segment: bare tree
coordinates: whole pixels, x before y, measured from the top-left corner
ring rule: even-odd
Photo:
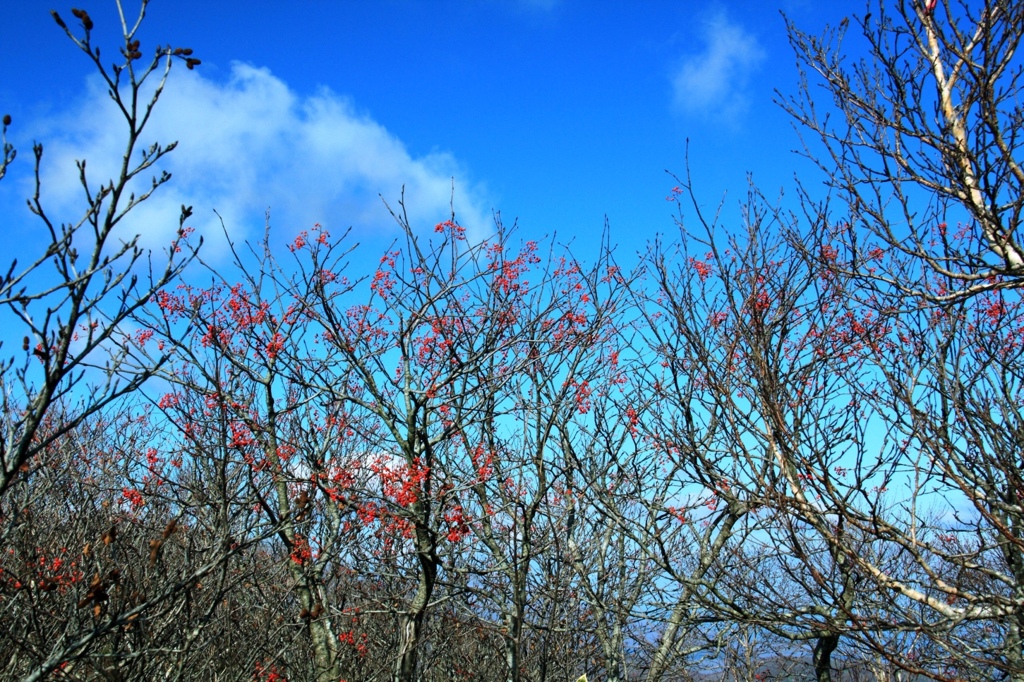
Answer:
[[[1006,0],[960,1],[897,0],[870,4],[867,14],[815,36],[789,25],[790,39],[803,70],[799,96],[779,100],[811,136],[804,152],[821,167],[838,196],[848,207],[848,217],[833,238],[849,250],[849,267],[866,282],[939,303],[988,290],[1017,286],[1024,271],[1024,251],[1019,234],[1024,198],[1024,171],[1021,167],[1022,73],[1017,50],[1024,31],[1024,6]],[[843,43],[859,38],[867,56],[853,60],[847,58]],[[891,257],[879,263],[878,250]],[[818,97],[818,86],[823,87],[826,97]]]
[[[508,680],[521,680],[543,675],[552,662],[554,641],[567,629],[583,630],[588,624],[564,621],[580,616],[575,604],[566,609],[554,595],[566,595],[576,590],[570,545],[577,517],[574,502],[586,488],[577,454],[571,444],[579,420],[601,419],[595,407],[609,383],[609,374],[619,374],[616,325],[626,289],[626,280],[605,251],[588,269],[567,254],[553,259],[546,272],[500,288],[487,308],[515,312],[526,343],[517,349],[519,372],[508,379],[487,409],[485,418],[467,422],[460,428],[466,443],[478,443],[468,463],[474,467],[460,475],[469,482],[470,506],[475,510],[473,532],[481,546],[476,562],[469,567],[479,581],[481,602],[489,603],[502,617]]]
[[[874,604],[874,612],[892,628],[858,630],[857,640],[904,669],[942,679],[983,679],[996,670],[1009,679],[1024,679],[1022,644],[1020,459],[1016,453],[1020,423],[1020,293],[1022,254],[1019,235],[1024,175],[1020,169],[1021,65],[1017,51],[1024,31],[1024,8],[1013,2],[900,2],[873,4],[855,24],[868,56],[849,65],[844,49],[845,27],[817,38],[790,27],[791,41],[807,76],[799,97],[784,104],[813,137],[806,150],[827,173],[842,215],[828,202],[805,201],[808,213],[823,216],[819,228],[801,236],[803,258],[846,282],[846,307],[856,319],[873,318],[875,325],[857,330],[856,349],[868,369],[848,386],[877,422],[874,438],[890,464],[891,475],[855,496],[827,495],[849,538],[831,540],[867,591],[891,596]],[[813,96],[818,84],[832,97],[829,103]],[[907,652],[907,634],[914,633],[913,649]]]
[[[553,529],[545,513],[553,487],[562,475],[555,456],[559,425],[567,409],[585,399],[586,375],[593,362],[586,349],[608,326],[611,306],[598,296],[598,275],[582,271],[570,261],[529,278],[541,261],[531,241],[514,250],[500,222],[493,240],[471,245],[454,218],[437,225],[432,241],[416,234],[401,205],[396,215],[405,237],[405,247],[386,254],[372,280],[370,302],[341,310],[325,302],[318,310],[326,338],[349,369],[344,382],[322,377],[337,404],[350,405],[374,425],[377,448],[392,458],[391,471],[400,475],[401,492],[384,495],[377,509],[404,528],[414,561],[410,578],[416,589],[399,615],[400,632],[394,679],[411,681],[418,673],[417,657],[435,590],[442,585],[460,584],[462,546],[477,537],[491,567],[463,585],[472,592],[488,584],[493,590],[486,600],[501,616],[508,679],[520,679],[530,600],[527,590],[540,557],[551,546]],[[550,405],[538,398],[543,390],[553,395]]]
[[[183,206],[178,221],[177,238],[169,245],[165,263],[154,271],[151,262],[148,282],[138,272],[149,256],[137,244],[138,236],[118,234],[117,229],[126,216],[171,177],[165,170],[152,179],[152,184],[136,194],[131,188],[176,146],[157,143],[141,149],[141,136],[157,103],[175,58],[184,59],[190,69],[199,62],[187,48],[158,47],[150,58],[143,58],[137,37],[147,3],[143,1],[138,18],[130,24],[118,2],[122,32],[121,61],[108,68],[101,61],[99,47],[92,43],[93,19],[83,10],[73,10],[83,32],[77,36],[54,11],[54,20],[95,65],[125,123],[125,149],[117,177],[99,181],[87,175],[85,159],[76,164],[86,204],[80,214],[63,221],[47,211],[40,177],[44,145],[34,144],[35,190],[27,205],[45,228],[50,241],[44,252],[19,268],[16,260],[0,280],[0,303],[6,310],[7,327],[25,331],[21,357],[9,356],[0,367],[4,422],[4,444],[0,456],[0,495],[7,491],[26,467],[38,466],[37,456],[56,438],[142,384],[162,361],[159,357],[152,365],[134,366],[126,349],[123,325],[153,294],[177,276],[195,253],[180,245],[190,210]],[[61,405],[62,424],[40,439],[41,425],[52,406]],[[5,136],[2,177],[15,155]],[[151,97],[144,97],[143,85],[157,79]],[[5,116],[4,133],[11,120]]]
[[[682,633],[700,634],[704,622],[759,629],[765,636],[807,644],[816,680],[832,680],[833,655],[857,619],[872,618],[862,607],[852,557],[863,540],[844,531],[842,514],[865,487],[884,487],[898,468],[884,449],[874,450],[865,438],[865,424],[874,419],[848,386],[866,374],[858,346],[866,349],[879,326],[870,315],[857,317],[844,305],[848,295],[843,278],[801,257],[803,247],[793,235],[814,231],[801,225],[801,217],[779,210],[753,190],[743,207],[743,226],[731,231],[703,214],[686,183],[675,192],[690,199],[690,229],[680,215],[681,241],[678,252],[657,245],[648,257],[656,287],[646,305],[645,332],[652,357],[642,363],[649,404],[639,424],[664,462],[662,499],[652,500],[667,522],[651,525],[648,543],[663,570],[678,587],[678,600],[649,669],[648,679],[659,679],[671,659],[687,649],[675,643]],[[694,557],[681,563],[675,550],[680,535],[687,537]],[[871,625],[882,630],[887,626],[876,617]]]

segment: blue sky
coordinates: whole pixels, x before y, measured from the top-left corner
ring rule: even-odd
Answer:
[[[608,216],[613,241],[626,261],[658,233],[673,233],[673,206],[664,200],[674,182],[664,171],[685,174],[687,139],[695,184],[703,205],[714,208],[724,197],[728,216],[744,197],[748,172],[770,197],[792,187],[798,170],[814,185],[821,180],[791,150],[800,145],[789,118],[772,101],[776,90],[794,94],[799,79],[781,12],[810,32],[864,9],[856,3],[801,0],[631,3],[531,0],[329,2],[325,0],[235,3],[191,0],[153,0],[140,36],[144,55],[157,43],[191,47],[204,63],[191,73],[177,63],[149,132],[152,139],[181,141],[165,165],[175,175],[128,228],[143,231],[145,245],[158,248],[169,240],[181,202],[195,206],[195,227],[211,239],[208,256],[216,258],[218,245],[212,208],[222,213],[234,238],[259,237],[267,207],[281,241],[319,221],[334,233],[352,225],[356,237],[377,252],[397,233],[378,195],[394,203],[404,185],[410,215],[426,229],[446,216],[454,176],[456,213],[476,235],[487,235],[494,210],[526,240],[555,235],[586,257]],[[9,136],[21,153],[0,188],[0,245],[15,254],[39,232],[25,210],[33,138],[45,142],[44,199],[59,217],[69,221],[82,207],[73,160],[85,156],[97,178],[112,171],[122,149],[122,129],[88,62],[47,14],[53,3],[28,0],[4,9],[4,39],[0,43],[0,110],[15,117]],[[93,39],[112,55],[117,46],[115,3],[105,0],[83,4],[97,24]],[[55,6],[71,25],[70,7]],[[127,13],[134,14],[138,4],[125,0]]]

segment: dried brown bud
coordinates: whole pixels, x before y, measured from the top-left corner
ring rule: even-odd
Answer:
[[[5,114],[2,119],[3,123],[4,126],[8,126],[11,125],[12,119],[10,115],[11,114]]]
[[[107,533],[103,534],[102,540],[103,544],[108,546],[116,541],[117,530],[115,526],[111,526]]]
[[[306,619],[310,616],[310,612],[308,609],[304,608],[300,611],[299,615],[299,619]]]
[[[194,58],[188,58],[186,61],[186,67],[190,70],[194,69],[195,66],[201,64],[201,60]]]
[[[314,619],[318,618],[322,614],[323,610],[322,604],[317,603],[314,607],[310,613],[310,617]]]
[[[185,56],[189,56],[193,54],[193,50],[190,48],[180,48],[181,50],[180,54],[184,55]]]
[[[162,534],[162,538],[166,539],[176,531],[177,525],[177,519],[172,519],[167,525],[164,530]]]
[[[84,547],[82,552],[83,556],[87,557],[90,555],[91,549],[91,543],[86,543]]]
[[[67,27],[65,23],[59,15],[55,10],[50,10],[51,16],[52,16],[60,28],[67,30]]]
[[[82,24],[86,31],[91,31],[94,25],[90,17],[86,11],[76,8],[72,8],[72,14],[82,22]]]
[[[29,340],[28,336],[23,337],[23,342],[22,347],[25,352],[29,349]]]

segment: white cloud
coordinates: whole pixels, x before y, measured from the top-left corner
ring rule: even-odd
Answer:
[[[412,224],[425,231],[449,216],[454,176],[456,216],[475,238],[488,235],[493,226],[479,186],[466,184],[467,173],[451,154],[438,152],[415,158],[397,137],[367,115],[357,111],[350,101],[324,88],[311,96],[300,96],[267,70],[236,62],[227,82],[214,82],[197,71],[175,70],[145,131],[142,143],[179,141],[178,147],[161,164],[174,178],[132,214],[123,234],[141,233],[143,246],[161,250],[172,240],[182,203],[194,207],[194,217],[188,222],[208,239],[207,257],[215,256],[224,246],[214,209],[218,210],[235,240],[261,236],[267,207],[281,243],[318,221],[335,235],[351,225],[361,233],[395,233],[396,227],[378,195],[395,207],[403,186]],[[37,123],[33,134],[47,142],[43,171],[44,200],[58,221],[73,221],[84,204],[73,160],[85,158],[93,187],[116,174],[125,145],[125,124],[99,79],[92,79],[83,100],[57,118]],[[137,193],[147,190],[153,173],[146,173],[132,189]]]
[[[748,33],[740,26],[731,22],[722,11],[717,11],[702,23],[702,36],[703,48],[700,52],[684,57],[672,77],[674,103],[677,108],[685,113],[732,119],[739,115],[747,106],[745,89],[752,73],[758,68],[766,55],[755,37]]]

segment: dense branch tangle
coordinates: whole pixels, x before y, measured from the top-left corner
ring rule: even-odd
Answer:
[[[775,204],[751,188],[736,222],[706,211],[688,175],[669,195],[679,205],[677,242],[655,241],[633,273],[619,270],[606,237],[591,265],[546,242],[521,241],[497,219],[492,238],[472,243],[454,213],[432,227],[412,224],[401,200],[394,209],[398,239],[368,271],[351,271],[348,235],[270,228],[254,243],[234,241],[225,227],[230,263],[199,261],[185,205],[169,229],[169,256],[146,282],[137,274],[146,256],[123,230],[126,214],[169,179],[157,166],[174,144],[136,148],[174,59],[196,67],[190,49],[161,47],[143,61],[137,30],[122,14],[121,62],[108,70],[91,41],[92,17],[76,9],[77,29],[57,21],[100,72],[124,121],[125,149],[118,177],[98,183],[78,164],[85,203],[75,222],[60,223],[47,212],[37,146],[32,210],[47,228],[48,244],[22,267],[12,264],[0,283],[8,323],[26,331],[24,345],[2,364],[4,445],[0,473],[0,650],[10,676],[75,678],[437,680],[677,679],[695,672],[747,680],[782,673],[826,679],[907,671],[936,679],[1024,679],[1024,556],[1021,459],[1024,311],[1021,297],[1019,44],[1024,14],[1018,3],[895,2],[851,22],[861,29],[867,56],[850,67],[840,52],[850,21],[821,39],[790,29],[807,88],[785,105],[818,140],[804,147],[829,175],[832,193],[821,200],[802,187],[798,205]],[[17,159],[5,136],[0,178]],[[137,98],[147,77],[160,80],[151,100]],[[158,175],[135,195],[131,183],[151,171]],[[833,101],[810,96],[819,81]]]
[[[1024,197],[1024,171],[1020,168],[1022,107],[1019,44],[1024,31],[1024,12],[1019,3],[1002,1],[930,3],[904,0],[881,5],[858,20],[868,57],[849,65],[840,48],[854,36],[845,23],[836,31],[813,37],[790,25],[791,42],[802,65],[816,76],[836,103],[838,117],[821,113],[824,108],[806,84],[798,98],[780,98],[783,106],[822,144],[826,154],[818,157],[813,139],[804,151],[828,173],[840,198],[849,205],[849,229],[842,241],[850,251],[851,267],[885,286],[941,303],[988,290],[1016,286],[1024,269],[1024,252],[1019,233]],[[880,248],[894,259],[878,263],[872,251]]]

